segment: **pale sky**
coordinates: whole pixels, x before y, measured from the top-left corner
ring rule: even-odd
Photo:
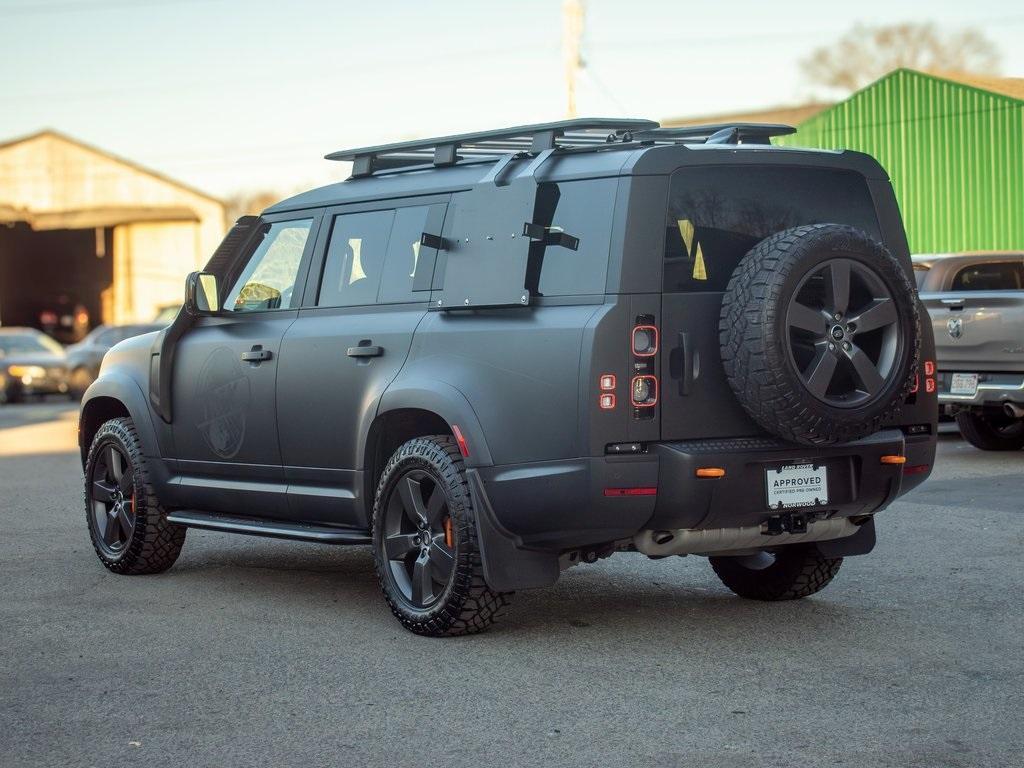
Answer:
[[[322,159],[324,153],[351,146],[562,118],[565,99],[561,52],[561,0],[374,2],[289,0],[0,0],[0,141],[50,126],[220,196],[266,188],[286,193],[346,176],[345,167]],[[1024,77],[1024,8],[1016,1],[862,0],[854,4],[811,0],[788,2],[667,2],[660,0],[586,0],[585,61],[579,96],[580,115],[661,118],[798,103],[814,94],[800,76],[798,61],[818,45],[834,40],[856,23],[885,24],[906,21],[933,21],[946,31],[974,25],[1000,48],[1003,75]]]

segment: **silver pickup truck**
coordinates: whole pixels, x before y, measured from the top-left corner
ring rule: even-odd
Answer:
[[[942,414],[955,417],[964,437],[976,447],[986,450],[1016,450],[1024,447],[1024,252],[979,252],[940,256],[914,256],[914,266],[920,297],[930,313],[936,343],[937,369],[935,382]]]

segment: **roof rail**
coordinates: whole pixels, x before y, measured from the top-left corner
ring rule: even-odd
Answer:
[[[795,133],[795,127],[779,124],[732,123],[672,128],[662,128],[657,122],[643,119],[580,118],[568,120],[342,150],[325,155],[326,159],[353,162],[352,177],[365,177],[377,172],[427,165],[452,166],[461,159],[487,159],[520,154],[536,155],[544,151],[619,148],[644,144],[705,143],[718,144],[769,143],[771,137]]]
[[[633,132],[658,128],[658,122],[640,119],[580,118],[575,119],[455,135],[336,151],[326,155],[326,159],[354,162],[352,176],[367,176],[379,170],[387,170],[433,162],[437,166],[452,165],[462,156],[498,156],[519,152],[538,153],[547,149],[596,146],[622,139],[628,140]]]

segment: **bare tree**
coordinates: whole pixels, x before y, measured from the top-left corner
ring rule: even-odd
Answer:
[[[225,200],[225,221],[230,228],[241,215],[261,213],[264,209],[277,202],[281,199],[281,194],[273,191],[264,190],[262,191],[237,193]]]
[[[873,27],[858,24],[835,43],[817,48],[799,64],[805,76],[811,83],[852,92],[897,68],[927,69],[984,74],[999,72],[1000,55],[995,45],[976,29],[968,28],[945,35],[933,23],[892,25]]]

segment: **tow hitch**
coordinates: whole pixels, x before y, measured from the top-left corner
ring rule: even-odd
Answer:
[[[785,533],[799,534],[806,533],[808,529],[808,520],[806,515],[798,513],[788,513],[786,514],[770,516],[764,524],[763,534],[770,536],[779,535]]]

